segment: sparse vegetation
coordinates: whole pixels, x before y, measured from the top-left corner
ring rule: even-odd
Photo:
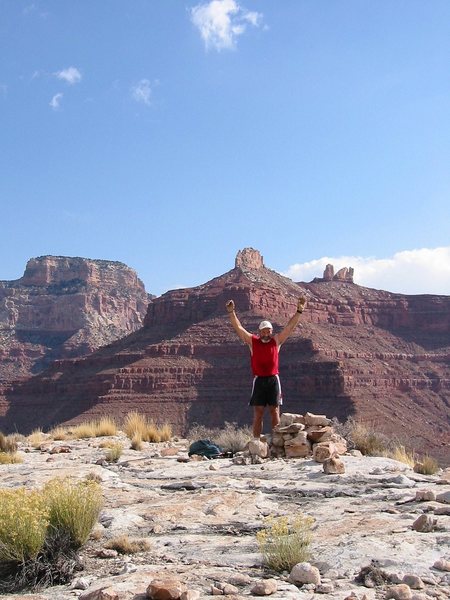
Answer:
[[[127,535],[123,535],[109,540],[105,545],[106,548],[113,549],[122,554],[134,554],[139,552],[148,551],[151,547],[149,541],[145,539],[130,539]]]
[[[69,434],[67,429],[61,426],[57,426],[48,432],[49,436],[54,440],[56,441],[65,440],[69,437]]]
[[[38,429],[33,430],[31,434],[27,437],[29,442],[33,448],[37,448],[43,443],[46,438],[46,436],[40,428],[36,428]]]
[[[36,557],[43,547],[49,523],[49,509],[41,492],[35,491],[28,491],[23,488],[17,489],[0,489],[0,563],[23,563]]]
[[[264,564],[270,569],[277,572],[281,572],[286,570],[290,571],[295,564],[309,560],[310,556],[310,544],[312,540],[312,533],[311,529],[314,522],[314,518],[303,515],[298,515],[291,520],[288,516],[274,517],[268,517],[266,520],[266,526],[257,533],[257,542],[262,555]]]
[[[416,458],[415,453],[407,450],[403,445],[399,445],[388,451],[383,454],[387,457],[398,461],[403,463],[413,468],[416,462]]]
[[[253,436],[250,428],[246,427],[243,428],[234,423],[225,422],[224,428],[208,428],[204,426],[196,424],[190,429],[187,435],[190,442],[202,439],[208,439],[221,448],[225,452],[230,452],[235,453],[243,450],[248,442]]]
[[[171,440],[172,435],[172,427],[167,423],[159,427],[153,420],[148,420],[146,416],[133,410],[124,417],[123,429],[127,436],[132,440],[134,439],[154,443]]]
[[[141,435],[139,432],[135,432],[135,433],[131,439],[131,448],[134,450],[139,451],[143,449],[143,443]]]
[[[14,453],[17,451],[18,445],[16,440],[11,436],[5,436],[1,431],[0,433],[0,452],[9,453]]]
[[[113,443],[108,449],[106,453],[106,460],[109,462],[117,462],[122,454],[123,452],[123,445],[120,443]]]
[[[50,585],[69,581],[77,564],[76,550],[86,541],[97,519],[102,504],[101,489],[97,483],[85,480],[74,482],[66,478],[52,480],[46,484],[42,490],[28,491],[23,488],[8,490],[0,490],[0,593],[16,591],[41,585]]]
[[[105,416],[100,419],[96,424],[96,437],[105,436],[113,436],[117,435],[117,426],[115,420],[109,417]]]
[[[433,458],[427,455],[416,461],[413,468],[415,472],[426,475],[432,475],[436,473],[439,469],[439,465],[437,461]]]
[[[14,452],[0,452],[0,464],[13,464],[22,463],[23,459],[18,453]]]
[[[98,517],[102,504],[101,488],[95,481],[85,479],[81,481],[75,482],[67,478],[59,478],[51,480],[44,488],[43,492],[49,511],[50,526],[55,530],[68,536],[73,547],[78,548],[85,543]]]
[[[335,419],[333,421],[333,427],[335,431],[345,438],[350,449],[358,449],[363,455],[374,456],[385,456],[388,451],[393,447],[393,442],[385,435],[378,432],[372,427],[366,424],[356,421],[351,417],[343,424]]]

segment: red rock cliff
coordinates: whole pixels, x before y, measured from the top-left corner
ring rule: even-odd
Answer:
[[[448,407],[450,400],[450,296],[406,296],[361,287],[346,279],[297,284],[265,267],[261,255],[251,248],[239,253],[232,270],[198,287],[172,291],[150,301],[143,328],[85,358],[54,362],[44,373],[20,385],[6,395],[0,429],[30,429],[38,425],[47,426],[62,422],[74,422],[106,413],[120,416],[131,410],[140,410],[160,422],[168,421],[182,434],[194,421],[217,427],[225,421],[250,422],[249,400],[251,377],[248,349],[236,338],[225,310],[225,302],[233,297],[241,323],[252,332],[263,317],[270,318],[276,330],[280,329],[294,313],[298,296],[304,293],[309,299],[300,325],[281,350],[280,359],[285,411],[325,413],[343,420],[350,415],[369,422],[450,464]],[[28,416],[38,412],[40,423]]]
[[[38,372],[56,358],[82,355],[138,329],[142,324],[147,307],[148,299],[144,286],[132,269],[119,262],[63,257],[46,256],[32,259],[28,263],[23,277],[15,281],[0,281],[0,380],[9,381]]]

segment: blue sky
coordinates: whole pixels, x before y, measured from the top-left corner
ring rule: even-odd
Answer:
[[[0,280],[19,279],[29,258],[48,254],[118,260],[134,268],[150,292],[158,295],[173,287],[198,285],[232,268],[237,250],[250,246],[261,251],[267,266],[298,281],[320,276],[326,263],[355,267],[356,283],[403,293],[450,293],[450,2],[446,0],[216,0],[212,1],[153,0],[0,0],[0,199],[1,205]]]

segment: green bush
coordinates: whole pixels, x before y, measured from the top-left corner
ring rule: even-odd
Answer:
[[[63,479],[57,477],[46,484],[43,490],[44,497],[49,510],[49,516],[50,528],[60,534],[67,535],[73,548],[79,548],[86,542],[92,529],[98,518],[102,505],[102,499],[101,488],[98,483],[92,480],[84,480],[75,482],[67,478]]]
[[[117,462],[122,454],[124,449],[122,444],[120,443],[112,443],[107,450],[106,455],[106,460],[109,462]]]
[[[187,435],[188,439],[192,442],[201,439],[208,439],[214,443],[226,452],[230,451],[234,453],[244,450],[245,447],[249,440],[253,439],[253,435],[249,427],[241,428],[235,423],[224,422],[224,428],[209,428],[203,425],[193,424]]]
[[[312,534],[311,530],[314,520],[311,516],[298,515],[291,520],[287,516],[277,517],[268,517],[266,520],[266,526],[257,533],[257,542],[265,565],[276,572],[290,571],[295,564],[309,560],[310,556],[310,552],[309,547],[312,540]]]
[[[41,492],[35,491],[28,491],[23,488],[10,490],[6,489],[0,490],[0,562],[24,563],[28,560],[36,558],[43,546],[47,533],[49,522],[49,509]]]

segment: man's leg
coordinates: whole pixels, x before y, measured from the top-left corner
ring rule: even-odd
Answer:
[[[280,422],[280,416],[279,407],[278,405],[276,406],[271,406],[269,407],[270,411],[270,415],[271,421],[272,431]]]
[[[253,433],[254,437],[259,439],[262,432],[263,424],[264,406],[254,406],[253,409],[254,409],[253,428]]]

